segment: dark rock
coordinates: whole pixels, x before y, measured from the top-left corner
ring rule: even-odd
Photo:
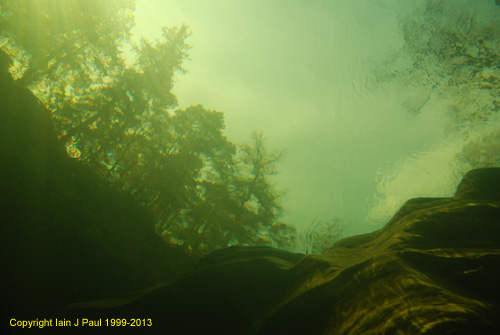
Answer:
[[[174,278],[191,269],[195,261],[185,255],[183,251],[168,247],[153,231],[153,219],[146,210],[137,206],[130,197],[111,188],[85,166],[67,155],[63,144],[58,141],[49,113],[28,89],[17,85],[7,71],[11,59],[4,53],[0,51],[0,225],[2,256],[2,328],[9,324],[4,320],[13,317],[40,318],[62,308],[70,303],[120,295]]]
[[[468,172],[463,178],[457,189],[456,197],[459,197],[473,199],[491,199],[500,200],[500,169],[496,168],[480,168]]]
[[[182,334],[458,334],[500,334],[500,219],[500,202],[494,187],[500,180],[500,168],[473,170],[460,183],[456,198],[422,198],[409,200],[383,229],[375,232],[342,240],[321,256],[302,256],[266,248],[232,248],[216,252],[200,262],[201,266],[177,281],[153,288],[126,301],[106,300],[71,306],[64,315],[70,317],[107,317],[115,315],[130,317],[151,318],[154,326],[143,331]]]

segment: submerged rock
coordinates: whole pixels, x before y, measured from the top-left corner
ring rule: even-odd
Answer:
[[[467,334],[498,334],[500,330],[500,212],[500,168],[471,170],[463,179],[458,188],[456,196],[451,198],[418,198],[407,201],[393,218],[379,231],[342,240],[321,256],[292,254],[268,248],[253,248],[235,247],[222,250],[207,257],[197,268],[180,279],[121,300],[105,300],[73,305],[64,313],[66,317],[104,318],[114,316],[151,319],[152,327],[145,327],[144,331],[178,334]]]
[[[49,111],[45,109],[31,91],[15,82],[8,71],[10,58],[0,50],[0,222],[2,286],[2,329],[7,328],[3,333],[10,333],[15,329],[9,326],[9,319],[40,319],[75,301],[99,299],[120,295],[174,278],[191,268],[195,262],[182,251],[166,245],[153,231],[154,221],[149,213],[135,203],[131,197],[115,190],[83,164],[68,156],[63,144],[58,140]]]

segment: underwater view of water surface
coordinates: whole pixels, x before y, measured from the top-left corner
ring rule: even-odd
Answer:
[[[17,82],[29,88],[51,112],[58,139],[64,143],[68,156],[89,168],[153,213],[155,231],[169,243],[197,255],[232,245],[266,245],[304,252],[321,252],[339,238],[373,231],[382,227],[406,200],[416,197],[451,197],[461,176],[472,168],[500,165],[500,7],[497,0],[433,0],[286,0],[256,1],[114,0],[101,2],[61,1],[6,1],[2,6],[1,48],[15,61],[10,70]]]
[[[469,1],[316,0],[312,1],[143,1],[137,3],[135,35],[154,38],[161,25],[187,23],[192,29],[190,59],[184,66],[187,71],[173,88],[181,106],[201,103],[226,113],[226,135],[235,142],[244,141],[256,129],[262,130],[268,147],[278,149],[286,148],[285,156],[278,165],[279,173],[273,179],[278,189],[285,190],[283,221],[305,230],[321,221],[342,224],[344,236],[369,232],[382,227],[406,200],[420,196],[439,197],[452,195],[463,173],[474,167],[500,165],[500,97],[500,6],[493,0]]]
[[[500,334],[500,278],[500,0],[0,0],[0,221],[2,285],[2,334],[24,333],[29,328],[50,328],[49,333],[136,334]]]

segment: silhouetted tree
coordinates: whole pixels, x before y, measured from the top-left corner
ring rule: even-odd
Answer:
[[[157,217],[156,231],[169,243],[181,245],[190,253],[203,254],[217,248],[235,244],[289,246],[293,243],[294,229],[278,221],[281,211],[278,199],[280,194],[274,190],[268,179],[279,156],[264,149],[261,133],[254,135],[251,144],[238,147],[224,136],[224,113],[209,110],[200,105],[176,110],[177,101],[172,89],[176,72],[182,72],[182,63],[187,57],[188,46],[184,40],[190,35],[187,26],[163,28],[161,39],[154,41],[143,39],[136,46],[131,40],[131,29],[134,23],[134,2],[127,0],[2,0],[0,45],[16,62],[11,70],[19,85],[27,85],[51,112],[59,138],[65,145],[68,155],[88,165],[115,187],[131,194],[140,203],[151,210]],[[121,52],[126,45],[130,45],[136,61],[129,65]]]

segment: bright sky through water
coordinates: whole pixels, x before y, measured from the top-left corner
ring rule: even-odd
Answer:
[[[200,103],[208,108],[223,111],[226,117],[226,136],[238,143],[246,141],[254,130],[263,130],[269,149],[286,149],[285,159],[279,164],[280,173],[275,180],[278,189],[287,189],[283,204],[286,211],[283,221],[305,227],[315,219],[327,220],[337,216],[347,224],[346,235],[369,232],[380,227],[406,199],[418,196],[453,196],[456,181],[450,170],[450,162],[463,145],[464,139],[446,133],[440,100],[432,101],[416,116],[408,111],[408,101],[419,101],[418,89],[410,92],[403,87],[378,84],[374,74],[375,69],[404,46],[398,25],[400,18],[415,10],[424,0],[195,0],[138,0],[134,33],[149,38],[159,37],[162,26],[189,24],[192,34],[187,41],[192,47],[189,60],[182,66],[189,72],[178,75],[174,90],[181,108]]]

